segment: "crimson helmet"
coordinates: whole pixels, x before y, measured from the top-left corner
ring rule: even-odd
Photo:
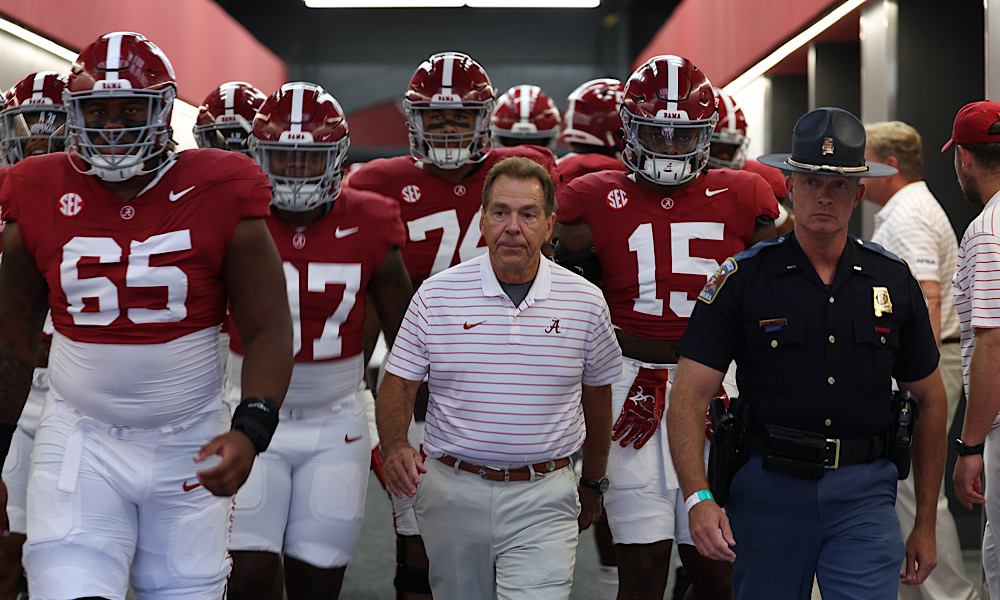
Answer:
[[[344,160],[349,144],[348,126],[342,108],[334,97],[315,84],[303,82],[294,82],[285,84],[262,104],[254,118],[250,146],[255,157],[270,179],[273,190],[272,205],[280,209],[293,212],[304,212],[333,201],[340,195]]]
[[[252,123],[257,110],[266,101],[266,95],[249,83],[237,81],[222,84],[208,95],[200,106],[193,132],[197,145],[202,148],[212,147],[249,154],[248,139],[252,129]]]
[[[456,52],[446,52],[433,55],[418,67],[412,78],[404,99],[404,105],[408,123],[411,154],[417,159],[426,160],[442,168],[453,169],[468,163],[482,161],[492,147],[489,125],[490,119],[495,103],[495,91],[486,73],[479,64],[467,55]],[[423,118],[424,111],[438,109],[465,109],[475,111],[472,128],[469,132],[439,133],[424,127]]]
[[[692,180],[706,167],[710,145],[710,137],[717,120],[715,101],[711,85],[705,74],[687,59],[672,55],[656,56],[637,69],[626,83],[620,112],[626,137],[626,145],[622,158],[623,164],[649,181],[660,185],[678,185]]]
[[[713,87],[713,91],[717,102],[718,120],[714,131],[711,135],[711,152],[708,162],[709,167],[716,168],[728,168],[738,170],[742,169],[746,160],[746,152],[749,141],[747,134],[747,124],[742,110],[731,97],[719,88]]]
[[[503,146],[514,146],[524,143],[547,147],[554,150],[560,129],[560,113],[551,98],[536,85],[518,85],[511,88],[498,99],[492,117],[492,132],[494,139]]]
[[[66,77],[52,71],[43,71],[30,74],[12,87],[1,112],[3,136],[0,140],[0,148],[8,164],[14,164],[27,156],[63,151],[65,147],[67,110],[63,104],[63,95],[66,83]]]
[[[176,94],[176,79],[170,62],[160,49],[139,33],[117,32],[103,35],[83,50],[72,66],[64,97],[68,112],[68,130],[71,147],[91,168],[84,173],[95,175],[107,181],[123,181],[138,175],[149,173],[166,163],[161,162],[153,169],[144,171],[144,163],[164,153],[170,144],[172,107]],[[108,119],[88,117],[85,110],[89,103],[130,99],[145,102],[145,116],[141,119],[117,117],[122,127],[108,128]]]
[[[618,79],[602,78],[589,81],[582,84],[569,95],[567,108],[564,115],[563,128],[559,141],[600,147],[619,152],[623,149],[619,135],[622,125],[619,109],[623,94],[623,85]]]

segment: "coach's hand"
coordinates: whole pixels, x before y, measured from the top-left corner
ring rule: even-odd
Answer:
[[[418,451],[408,444],[401,445],[394,449],[388,451],[383,443],[383,473],[387,488],[400,499],[404,496],[413,497],[417,491],[417,486],[420,482],[420,475],[427,472],[423,458]]]
[[[240,431],[232,430],[215,438],[205,445],[194,458],[196,463],[201,462],[214,455],[221,456],[221,461],[215,466],[196,473],[198,480],[208,491],[217,496],[233,496],[246,480],[251,470],[256,453],[254,446],[249,437]]]

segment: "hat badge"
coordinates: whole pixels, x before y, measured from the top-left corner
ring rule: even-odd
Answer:
[[[822,156],[834,154],[834,141],[832,137],[825,137],[821,149],[821,154]]]

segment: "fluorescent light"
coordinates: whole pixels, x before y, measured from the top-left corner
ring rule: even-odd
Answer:
[[[40,49],[48,52],[68,62],[66,71],[69,72],[69,66],[75,61],[79,54],[28,30],[5,19],[0,18],[0,30],[4,31]],[[179,99],[175,99],[175,110],[179,113],[194,120],[198,113],[198,108]]]
[[[600,6],[600,0],[304,0],[306,7],[311,8],[440,8],[461,7],[465,6],[475,8],[595,8]]]
[[[867,0],[848,0],[834,10],[778,48],[768,56],[745,72],[723,88],[726,93],[732,96],[755,79],[765,73],[788,56],[812,40],[821,33],[865,2]]]

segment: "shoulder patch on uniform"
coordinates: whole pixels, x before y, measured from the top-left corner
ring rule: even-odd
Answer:
[[[738,266],[737,261],[732,257],[725,260],[709,279],[705,286],[698,296],[698,300],[710,304],[713,302],[721,288],[730,275],[738,270]]]

